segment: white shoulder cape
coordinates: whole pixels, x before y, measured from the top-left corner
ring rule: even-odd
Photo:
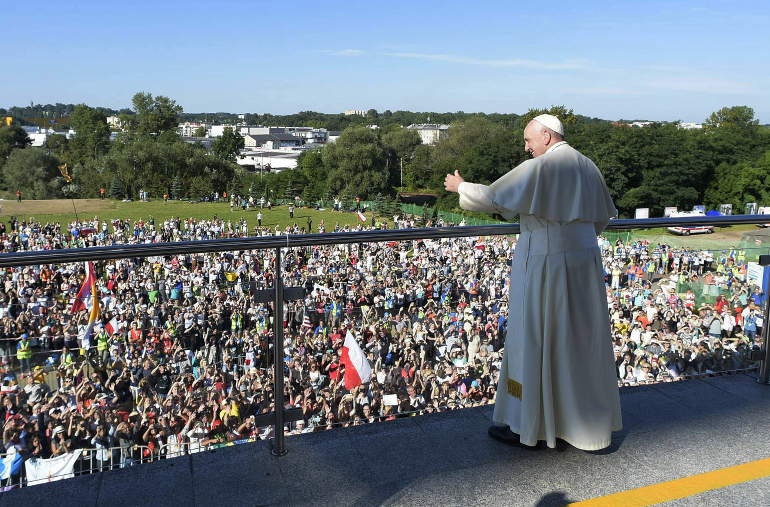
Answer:
[[[561,222],[582,221],[596,224],[597,233],[602,231],[617,212],[600,171],[592,161],[564,142],[543,155],[522,163],[488,186],[465,182],[460,185],[460,206],[465,209],[500,214],[509,221],[518,214],[533,215],[542,219]]]

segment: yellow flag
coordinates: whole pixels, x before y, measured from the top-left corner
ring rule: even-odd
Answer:
[[[67,163],[64,164],[57,167],[67,182],[72,182],[72,178],[68,175]]]
[[[228,281],[233,282],[237,280],[238,276],[238,274],[233,272],[225,272],[225,275],[228,280]]]

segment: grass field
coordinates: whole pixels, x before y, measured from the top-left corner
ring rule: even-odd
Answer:
[[[0,201],[2,208],[0,220],[7,221],[14,215],[20,220],[28,220],[31,216],[39,223],[58,222],[64,225],[73,221],[77,217],[82,221],[97,217],[101,220],[128,219],[133,222],[140,219],[147,221],[152,214],[158,223],[172,217],[204,219],[211,219],[216,215],[222,219],[236,221],[244,217],[251,232],[256,224],[259,207],[246,211],[237,208],[231,213],[229,203],[202,203],[192,204],[186,201],[170,201],[166,204],[161,200],[146,202],[124,202],[107,199],[63,200],[42,201],[26,200],[21,203],[9,200]],[[688,237],[676,236],[661,228],[634,231],[633,236],[646,238],[653,244],[666,243],[673,246],[687,246],[693,248],[719,250],[738,245],[744,232],[758,230],[755,225],[741,225],[717,229],[713,234],[694,235]],[[289,218],[288,206],[274,206],[272,212],[264,207],[262,225],[274,229],[277,224],[282,230],[287,226],[296,223],[301,227],[307,227],[307,218],[311,217],[315,233],[320,220],[325,220],[326,231],[332,231],[337,221],[342,227],[348,222],[352,227],[361,222],[355,213],[340,213],[329,210],[321,211],[300,208],[296,209],[294,221]],[[366,212],[367,225],[371,223],[371,212]],[[382,217],[392,228],[392,218]],[[621,237],[626,240],[626,234],[622,232]]]
[[[53,200],[41,201],[27,200],[20,203],[13,201],[0,201],[2,212],[0,219],[7,221],[13,216],[20,220],[27,220],[32,217],[37,223],[58,222],[64,226],[77,218],[81,221],[88,220],[98,217],[99,220],[128,219],[133,222],[142,219],[146,222],[152,214],[155,218],[156,224],[172,217],[204,219],[211,220],[215,215],[220,219],[237,221],[244,217],[251,232],[257,224],[257,215],[260,210],[258,206],[247,211],[235,209],[231,212],[229,203],[202,203],[192,204],[186,201],[170,201],[166,204],[161,200],[146,202],[124,202],[107,199],[81,199],[77,200]],[[355,213],[343,213],[330,210],[318,211],[311,209],[295,208],[294,219],[289,218],[289,207],[285,206],[273,206],[272,212],[265,207],[262,211],[263,216],[262,225],[274,229],[277,224],[282,230],[287,226],[296,223],[301,227],[307,227],[308,216],[312,219],[312,226],[315,233],[320,220],[324,220],[327,231],[333,231],[336,221],[343,227],[347,222],[353,227],[361,222]],[[372,212],[365,212],[367,224],[371,224]],[[381,221],[386,219],[377,217]],[[388,223],[392,226],[392,219]]]

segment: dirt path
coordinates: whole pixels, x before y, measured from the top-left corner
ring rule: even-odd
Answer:
[[[73,213],[73,200],[59,199],[61,200],[24,200],[20,203],[14,200],[0,201],[3,217],[8,217],[14,215],[20,219],[31,217],[38,215],[69,214]],[[78,213],[99,213],[114,208],[109,199],[78,199],[74,201],[74,206]]]

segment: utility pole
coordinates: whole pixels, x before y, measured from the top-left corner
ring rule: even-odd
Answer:
[[[401,178],[400,176],[401,181],[400,185],[401,187],[401,191],[403,191],[403,157],[401,157],[400,160],[400,172]]]

